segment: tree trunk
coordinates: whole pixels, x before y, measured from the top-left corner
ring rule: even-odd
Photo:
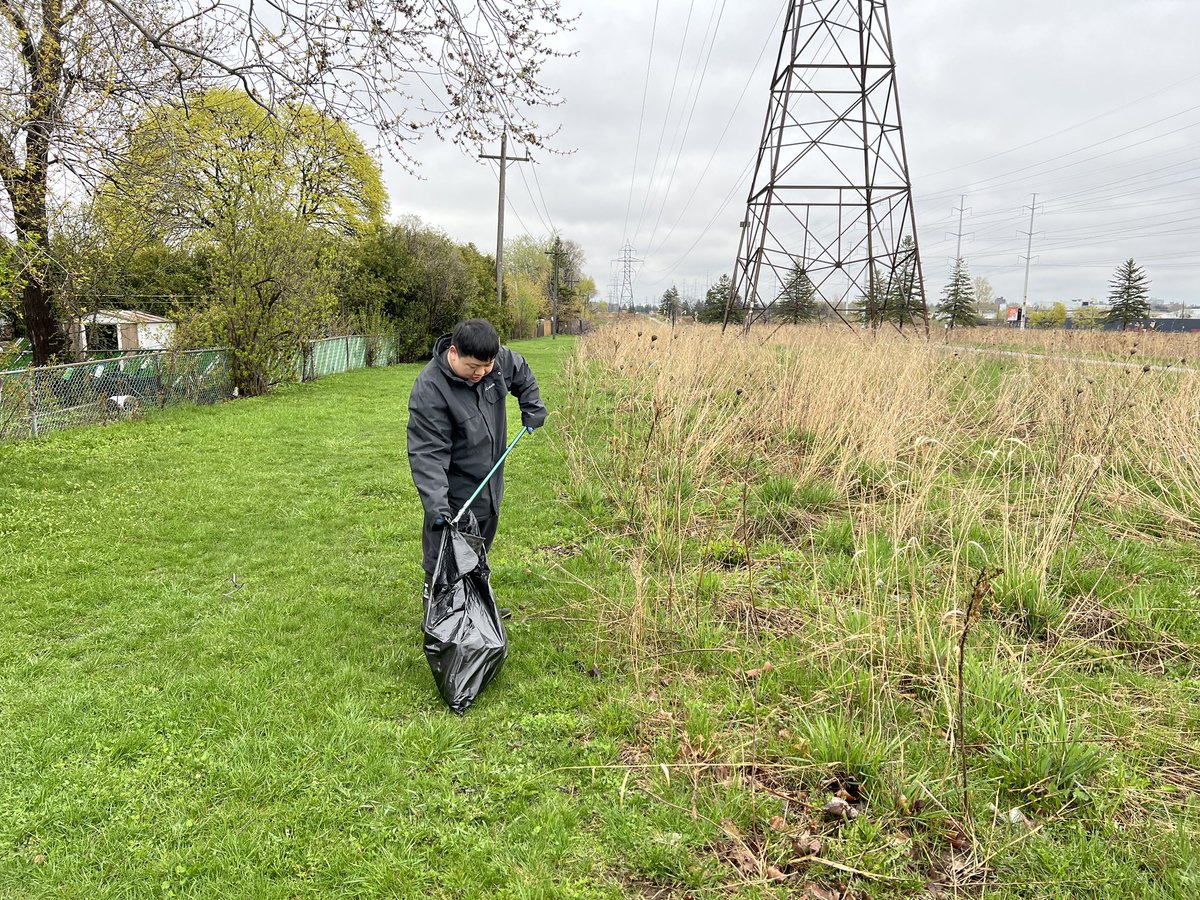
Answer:
[[[11,193],[18,244],[25,258],[22,276],[22,295],[25,326],[32,346],[34,366],[50,365],[56,358],[67,359],[70,349],[65,333],[54,315],[53,293],[48,283],[48,266],[50,258],[50,241],[46,211],[47,179],[46,166],[27,164],[27,171],[14,180]]]
[[[23,291],[23,311],[27,333],[33,348],[33,362],[35,366],[51,365],[56,359],[65,360],[70,352],[69,344],[61,325],[56,320],[53,313],[53,295],[47,285],[44,261],[39,260],[25,272]]]

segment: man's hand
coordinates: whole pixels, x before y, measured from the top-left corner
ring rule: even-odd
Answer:
[[[445,528],[448,523],[447,517],[443,515],[436,516],[431,524],[432,530],[440,530]]]

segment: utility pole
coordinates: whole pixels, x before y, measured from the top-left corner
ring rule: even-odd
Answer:
[[[499,306],[503,308],[503,250],[506,170],[508,163],[531,161],[527,155],[520,157],[509,158],[507,154],[507,128],[502,133],[500,155],[493,155],[480,153],[480,159],[488,159],[499,160],[499,184],[498,229],[496,259],[497,291],[497,301]]]
[[[957,247],[955,257],[955,263],[957,266],[957,260],[962,259],[963,223],[964,212],[971,211],[965,207],[965,202],[967,195],[963,194],[961,198],[959,207],[952,209],[959,214],[959,221],[957,234]]]
[[[559,283],[560,260],[562,252],[561,238],[556,235],[552,248],[544,253],[552,258],[553,266],[551,328],[552,339],[556,338],[559,326],[558,317]]]
[[[1035,233],[1033,229],[1035,215],[1038,208],[1037,201],[1037,196],[1035,192],[1030,208],[1030,224],[1029,231],[1024,233],[1028,236],[1027,253],[1024,257],[1025,263],[1025,276],[1021,315],[1021,330],[1025,330],[1027,326],[1028,314],[1028,292],[1030,269],[1032,258],[1032,241]]]

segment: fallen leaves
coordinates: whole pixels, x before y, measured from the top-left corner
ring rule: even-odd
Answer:
[[[758,877],[763,874],[763,868],[757,856],[750,848],[737,825],[731,821],[726,821],[722,823],[722,830],[729,840],[723,843],[718,855],[744,875]]]
[[[772,671],[776,668],[772,663],[768,661],[758,668],[753,668],[745,671],[745,676],[750,679],[756,679],[767,673]]]

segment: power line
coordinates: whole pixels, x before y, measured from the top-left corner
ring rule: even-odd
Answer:
[[[1200,73],[1196,73],[1161,90],[1157,90],[1151,93],[1097,115],[1012,148],[972,161],[927,174],[925,177],[933,177],[989,161],[1033,146],[1119,112],[1148,100],[1160,97],[1165,92],[1200,78]]]
[[[549,206],[546,202],[539,179],[536,162],[532,169],[532,172],[537,190],[547,217],[550,223],[553,232],[557,234],[558,230],[551,215]]]
[[[638,129],[635,145],[635,152],[624,224],[623,231],[627,233],[633,193],[636,177],[638,159],[640,152],[640,142],[645,114],[646,101],[649,88],[651,67],[652,65],[659,7],[659,0],[656,0],[655,5],[652,26],[651,38],[647,63]]]
[[[654,159],[651,168],[651,179],[650,184],[652,188],[657,170],[665,134],[674,102],[679,73],[685,53],[687,37],[694,8],[695,0],[690,0],[679,51],[670,89],[666,110],[663,115],[663,119]],[[643,196],[643,201],[637,229],[635,233],[635,240],[640,229],[651,190],[649,188]]]
[[[721,0],[719,11],[714,2],[715,28],[712,13],[705,34],[701,41],[697,58],[698,68],[693,71],[693,76],[680,111],[680,115],[669,145],[668,156],[672,155],[670,148],[675,146],[690,98],[691,102],[690,111],[686,112],[687,122],[675,152],[676,168],[681,157],[702,90],[716,41],[727,0]],[[644,206],[635,231],[635,240],[639,236],[645,212]],[[664,203],[666,202],[674,176],[673,168],[671,179],[664,193]],[[652,182],[647,189],[647,199],[653,190]],[[705,51],[706,41],[708,45],[707,55]],[[692,91],[694,85],[696,89],[694,95]],[[702,57],[703,63],[699,64]]]
[[[745,83],[707,162],[692,189],[678,216],[672,224],[667,233],[648,254],[652,256],[662,249],[673,234],[697,195],[701,184],[709,172],[717,154],[732,124],[765,54],[775,36],[775,29],[785,9],[781,7]],[[654,226],[651,231],[651,241],[656,233],[669,196],[669,190],[665,195]],[[680,157],[676,156],[676,168]]]
[[[1200,104],[1159,120],[1100,141],[1093,142],[1087,146],[1035,163],[975,182],[976,188],[1009,176],[1027,172],[1070,157],[1088,150],[1134,134],[1156,125],[1200,109]],[[1041,172],[1035,173],[1039,178],[1047,174],[1068,169],[1174,135],[1198,126],[1200,120],[1122,147],[1117,148]],[[953,195],[957,190],[936,193],[920,197],[922,201],[933,200]],[[1018,179],[991,186],[992,189],[1018,183],[1026,179]]]

